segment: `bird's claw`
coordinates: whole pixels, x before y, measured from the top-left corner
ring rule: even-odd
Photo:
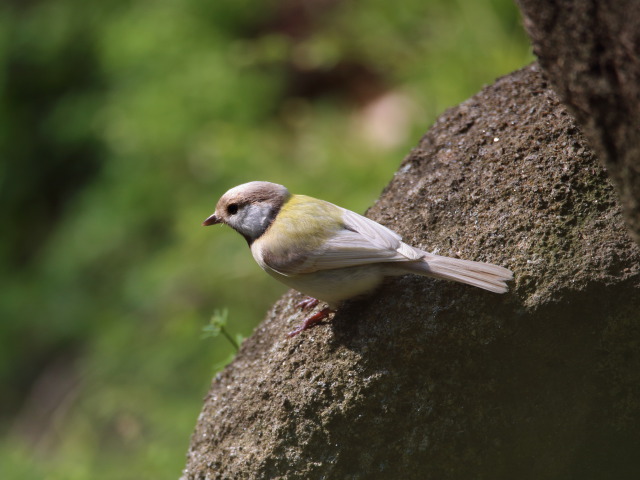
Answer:
[[[291,338],[297,335],[303,331],[315,325],[323,320],[329,316],[329,314],[333,313],[334,311],[327,307],[314,314],[306,319],[295,329],[287,334],[288,337]]]
[[[296,307],[304,310],[305,309],[309,309],[314,307],[320,302],[315,298],[311,297],[307,297],[302,300],[296,304]]]

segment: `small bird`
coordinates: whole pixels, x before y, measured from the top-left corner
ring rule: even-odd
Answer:
[[[328,307],[308,318],[297,328],[287,335],[292,337],[327,317],[345,300],[370,292],[382,283],[384,277],[413,274],[455,281],[498,293],[505,293],[508,289],[506,282],[513,278],[512,271],[496,265],[441,256],[427,252],[404,243],[398,234],[377,222],[331,203],[304,195],[293,195],[282,185],[261,181],[253,181],[232,188],[220,198],[213,212],[202,225],[226,224],[242,235],[249,245],[254,258],[261,268],[278,281],[309,296],[297,306],[311,308],[321,300],[327,303]]]

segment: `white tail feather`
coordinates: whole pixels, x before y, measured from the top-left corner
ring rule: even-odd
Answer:
[[[470,285],[497,293],[504,293],[508,291],[508,287],[506,282],[513,279],[513,273],[508,269],[492,264],[473,261],[440,256],[432,254],[426,254],[422,262],[408,262],[401,265],[409,271],[421,275],[454,281]]]

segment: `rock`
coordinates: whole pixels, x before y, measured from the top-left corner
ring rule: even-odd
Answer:
[[[590,144],[607,169],[617,188],[628,225],[636,241],[640,245],[640,61],[640,3],[635,0],[518,0],[526,28],[532,40],[534,49],[545,72],[565,105],[569,108]]]
[[[290,339],[284,335],[305,317],[294,306],[303,296],[290,291],[272,309],[229,366],[214,379],[192,438],[182,479],[308,479],[633,478],[640,478],[640,409],[640,250],[628,235],[612,185],[575,124],[535,64],[500,79],[469,100],[443,114],[401,166],[368,215],[402,234],[406,242],[440,254],[495,263],[511,268],[516,276],[510,293],[498,295],[459,284],[413,276],[393,278],[367,299],[350,301],[328,322]]]

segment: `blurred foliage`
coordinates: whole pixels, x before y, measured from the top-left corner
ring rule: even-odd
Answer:
[[[512,0],[407,0],[403,2],[330,0],[219,0],[149,1],[16,0],[0,3],[0,157],[0,319],[0,479],[177,479],[202,400],[216,367],[235,353],[231,344],[222,336],[200,338],[213,311],[228,309],[227,334],[248,336],[283,289],[257,268],[241,238],[229,229],[199,227],[221,193],[239,183],[261,178],[285,184],[293,191],[318,196],[360,212],[374,201],[403,158],[441,111],[473,95],[482,86],[532,60]]]

